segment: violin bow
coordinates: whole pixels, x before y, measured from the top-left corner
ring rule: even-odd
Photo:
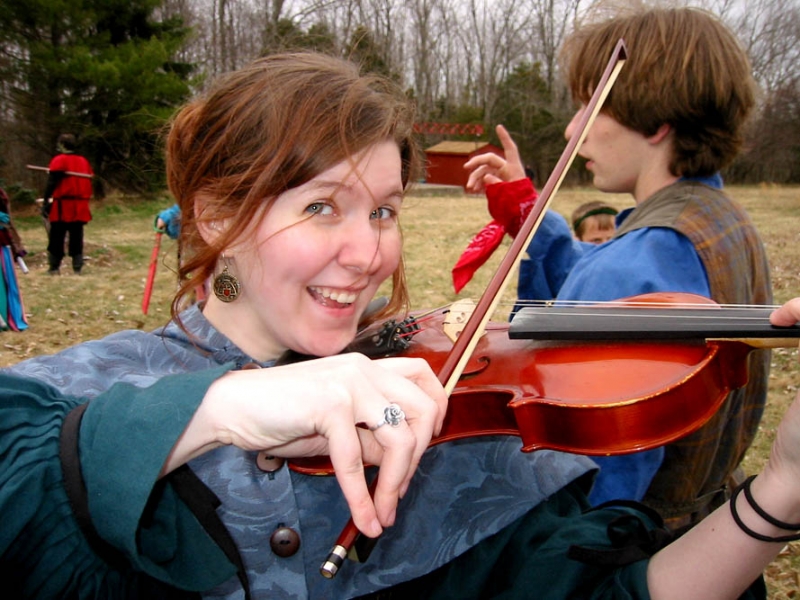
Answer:
[[[624,40],[619,39],[601,78],[576,127],[576,134],[571,137],[545,185],[518,233],[456,341],[438,376],[448,396],[453,392],[492,314],[496,308],[515,270],[519,265],[525,250],[532,240],[555,193],[559,188],[580,147],[611,89],[627,57],[627,50]],[[320,574],[329,579],[335,576],[360,535],[351,518],[320,568]],[[371,544],[367,543],[365,549],[368,553]],[[375,482],[369,488],[374,491]]]
[[[612,87],[627,57],[627,50],[624,40],[619,39],[603,74],[576,128],[576,134],[571,137],[560,158],[514,240],[465,325],[439,374],[439,379],[449,396],[454,390],[461,375],[501,298],[522,258],[524,252],[531,242],[553,197],[560,187],[584,140]]]

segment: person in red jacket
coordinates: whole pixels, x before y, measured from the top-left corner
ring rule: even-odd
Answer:
[[[76,153],[76,140],[73,134],[60,134],[57,144],[57,154],[49,163],[49,175],[44,195],[43,211],[49,222],[48,245],[49,274],[57,276],[60,272],[60,265],[65,253],[65,239],[69,236],[68,253],[72,260],[73,272],[80,274],[83,264],[83,226],[91,220],[89,201],[92,195],[92,169],[87,159]]]

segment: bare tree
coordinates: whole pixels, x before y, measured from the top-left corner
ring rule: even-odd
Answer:
[[[410,22],[413,33],[412,43],[414,48],[414,76],[413,80],[421,116],[427,119],[434,109],[435,91],[433,81],[435,74],[433,60],[434,39],[433,32],[433,12],[437,0],[413,0],[407,4],[410,15]]]
[[[532,33],[529,37],[529,50],[534,62],[541,63],[543,77],[547,84],[548,89],[552,90],[557,85],[558,71],[557,59],[558,53],[566,35],[573,28],[582,8],[583,0],[531,0],[532,10]]]
[[[461,33],[467,49],[467,63],[468,71],[466,84],[470,90],[472,103],[482,108],[487,122],[491,122],[498,84],[507,76],[516,61],[524,55],[523,44],[524,36],[529,24],[529,12],[523,4],[514,0],[497,0],[493,2],[478,0],[470,0],[467,4],[465,22],[467,26]]]
[[[752,181],[796,182],[800,177],[797,157],[800,152],[800,21],[800,7],[795,0],[736,0],[707,0],[701,5],[716,14],[734,30],[745,48],[751,61],[754,76],[760,85],[761,92],[758,110],[753,120],[745,155],[739,158],[731,171],[736,178]]]

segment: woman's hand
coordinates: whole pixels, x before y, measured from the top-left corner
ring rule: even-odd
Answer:
[[[329,454],[339,483],[350,508],[356,526],[367,536],[379,536],[383,527],[394,524],[395,509],[432,437],[441,430],[447,404],[446,394],[426,361],[415,358],[394,358],[372,360],[354,352],[280,367],[230,372],[213,384],[165,467],[166,471],[218,445],[230,443],[246,450],[268,451],[272,455],[288,458]],[[385,407],[393,403],[401,407],[406,417],[395,427],[387,424],[371,430],[383,417]],[[363,470],[364,462],[380,466],[378,483],[373,498],[369,493]]]
[[[748,588],[784,545],[781,541],[768,542],[745,533],[733,519],[731,507],[727,502],[691,529],[654,555],[648,566],[648,587],[653,600],[668,598],[737,598]],[[750,492],[757,503],[766,514],[786,523],[800,523],[800,395],[784,415],[768,462],[763,471],[752,481]],[[749,529],[768,538],[778,538],[795,533],[767,521],[755,511],[742,493],[736,499],[736,512]],[[771,315],[770,320],[774,325],[789,326],[800,320],[800,297],[788,302]]]
[[[481,193],[485,191],[486,186],[505,181],[513,181],[525,178],[525,170],[519,155],[518,148],[508,132],[502,125],[497,125],[496,132],[504,151],[505,159],[491,152],[484,153],[473,157],[465,163],[464,168],[470,171],[466,187],[467,191],[473,193]]]
[[[785,326],[790,326],[800,321],[800,297],[790,300],[774,311],[770,316],[770,321],[773,325],[787,327]]]

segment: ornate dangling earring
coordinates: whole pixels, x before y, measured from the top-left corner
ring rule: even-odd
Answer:
[[[228,303],[232,302],[237,299],[240,293],[241,289],[240,283],[236,277],[228,272],[228,267],[226,263],[221,273],[214,278],[213,285],[213,290],[216,297],[223,302]],[[221,258],[225,261],[224,254]]]

